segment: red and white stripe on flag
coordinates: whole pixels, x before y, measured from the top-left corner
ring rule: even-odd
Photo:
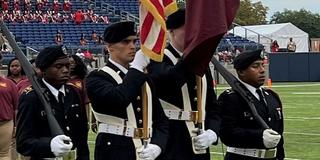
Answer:
[[[140,36],[141,48],[142,52],[152,59],[152,60],[160,62],[162,59],[167,37],[167,31],[165,23],[165,17],[176,11],[178,9],[175,0],[140,0],[140,10],[139,14],[140,26]]]

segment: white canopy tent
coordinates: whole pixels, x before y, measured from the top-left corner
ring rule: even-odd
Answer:
[[[278,44],[279,44],[280,48],[286,48],[289,41],[289,38],[292,37],[294,42],[296,43],[296,52],[309,52],[309,35],[294,25],[290,23],[282,23],[280,24],[259,25],[247,26],[238,26],[231,30],[229,32],[239,36],[244,37],[248,39],[264,45],[265,45],[266,49],[266,51],[270,51],[270,48],[271,40],[277,40]]]

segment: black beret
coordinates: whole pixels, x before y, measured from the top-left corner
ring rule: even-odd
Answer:
[[[104,32],[104,41],[108,43],[116,43],[121,41],[127,37],[130,36],[136,35],[135,28],[135,23],[131,21],[126,21],[124,22],[120,22],[112,24],[107,27]]]
[[[185,23],[185,9],[180,9],[178,10],[167,17],[166,24],[167,29],[176,29],[184,25]]]
[[[235,56],[234,63],[234,68],[237,70],[244,70],[248,68],[254,61],[259,60],[263,60],[264,58],[264,56],[262,50],[249,50],[251,51],[246,51],[240,54],[236,57]]]
[[[40,52],[36,58],[36,60],[35,62],[37,67],[42,71],[43,71],[51,65],[58,59],[64,58],[68,56],[67,53],[65,46],[60,45],[58,46],[51,46],[47,47],[40,51]]]

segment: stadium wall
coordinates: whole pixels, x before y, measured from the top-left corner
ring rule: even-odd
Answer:
[[[302,53],[298,52],[300,53],[279,53],[273,54],[271,53],[267,56],[269,56],[269,70],[270,78],[271,78],[273,82],[313,82],[320,81],[320,53],[310,53],[308,52]]]

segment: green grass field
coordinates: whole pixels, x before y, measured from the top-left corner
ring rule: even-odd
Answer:
[[[273,83],[272,89],[278,93],[281,97],[284,109],[285,119],[285,131],[284,135],[285,141],[285,145],[286,159],[291,160],[316,160],[320,159],[320,83]],[[223,160],[223,149],[227,148],[220,143],[218,144],[220,145],[211,147],[212,159],[219,160]],[[95,134],[90,132],[89,139],[90,151],[91,155],[91,159],[93,160]],[[227,88],[226,87],[218,85],[218,94]]]

